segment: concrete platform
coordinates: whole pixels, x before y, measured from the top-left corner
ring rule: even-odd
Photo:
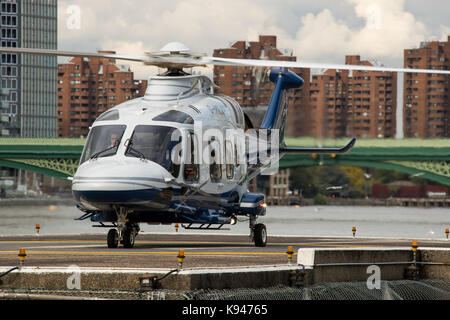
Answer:
[[[134,249],[108,249],[105,243],[105,235],[39,236],[0,237],[0,275],[18,264],[19,248],[26,249],[25,267],[2,277],[0,287],[67,289],[69,281],[79,280],[80,287],[84,289],[120,289],[135,290],[155,288],[181,290],[273,287],[279,285],[308,285],[326,282],[351,281],[366,281],[369,276],[367,269],[369,265],[380,265],[382,280],[405,280],[405,270],[413,261],[410,239],[363,239],[341,238],[285,237],[270,237],[268,247],[256,249],[247,236],[181,234],[152,234],[140,235]],[[450,279],[450,241],[428,240],[418,240],[419,248],[416,261],[420,269],[420,277],[424,279]],[[186,252],[182,270],[174,270],[178,268],[177,256],[180,248]],[[293,246],[296,253],[290,266],[286,253],[288,246]],[[302,260],[304,252],[315,252],[309,265]],[[305,267],[297,265],[297,252],[301,252],[299,262]],[[162,278],[153,285],[149,285],[155,277]]]

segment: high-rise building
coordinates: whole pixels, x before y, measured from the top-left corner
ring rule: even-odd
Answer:
[[[58,64],[58,136],[65,137],[75,137],[86,136],[89,132],[89,128],[95,120],[100,114],[121,103],[144,95],[147,85],[147,81],[140,81],[134,80],[134,75],[129,66],[116,64],[115,59],[105,58],[88,58],[74,57],[68,63]],[[114,51],[100,51],[100,53],[107,53],[114,54]]]
[[[39,55],[2,53],[0,62],[1,76],[1,87],[5,94],[2,98],[1,111],[2,115],[0,125],[0,136],[16,137],[55,137],[57,133],[56,95],[57,89],[57,58]],[[57,0],[0,0],[1,40],[1,47],[15,47],[49,49],[57,49]]]
[[[331,70],[326,70],[323,74],[313,75],[310,87],[310,111],[312,115],[310,136],[319,137],[353,137],[384,138],[395,137],[396,129],[397,74],[390,72]],[[361,60],[359,55],[346,56],[346,65],[355,65],[374,66],[372,62]]]
[[[404,77],[404,136],[415,138],[450,138],[450,76],[441,74],[406,73]],[[445,42],[434,41],[421,43],[420,48],[410,49],[404,50],[404,61],[405,67],[419,69],[450,70],[450,36],[448,36],[448,40]]]
[[[216,94],[221,94],[232,97],[244,108],[248,108],[268,105],[275,85],[268,78],[265,68],[238,67],[230,66],[214,66],[214,82],[220,88],[216,90]],[[289,61],[297,61],[292,51],[277,49],[277,36],[265,35],[260,35],[258,41],[251,42],[243,41],[236,41],[228,48],[214,49],[214,57],[246,59],[253,59]],[[301,76],[305,81],[305,85],[299,89],[294,89],[290,96],[290,102],[287,120],[286,135],[291,136],[301,136],[307,131],[309,122],[309,114],[305,110],[309,103],[309,89],[310,69],[291,69]]]

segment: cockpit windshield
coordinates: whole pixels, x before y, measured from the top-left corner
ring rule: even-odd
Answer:
[[[132,137],[128,143],[128,147],[125,156],[132,157],[144,158],[159,164],[170,172],[176,177],[178,177],[181,160],[181,144],[182,138],[181,133],[177,128],[162,126],[140,125],[136,127]]]
[[[125,125],[108,125],[104,126],[97,126],[92,129],[89,134],[86,145],[83,152],[80,163],[81,164],[92,158],[108,157],[112,156],[116,154],[126,127]]]

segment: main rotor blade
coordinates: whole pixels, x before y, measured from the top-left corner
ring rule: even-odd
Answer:
[[[144,55],[123,55],[103,53],[87,53],[79,52],[63,51],[44,49],[20,48],[9,48],[1,47],[0,50],[1,53],[33,54],[42,55],[56,56],[77,57],[103,58],[110,58],[119,60],[123,60],[141,62],[148,62],[148,57]]]
[[[218,65],[241,66],[266,67],[275,67],[298,68],[325,69],[348,70],[393,72],[416,73],[450,74],[450,70],[413,69],[409,68],[396,68],[372,66],[354,65],[330,64],[301,62],[285,61],[265,60],[243,59],[237,59],[214,57],[208,57],[210,60],[209,64]]]
[[[5,53],[15,53],[34,54],[56,56],[79,57],[109,58],[129,61],[142,62],[146,65],[150,65],[169,68],[185,68],[199,66],[213,65],[251,67],[275,67],[298,68],[323,69],[366,71],[396,72],[413,73],[450,74],[450,70],[415,69],[411,68],[398,68],[371,66],[355,65],[330,64],[303,62],[268,60],[242,59],[238,59],[214,57],[208,57],[200,55],[182,54],[173,54],[157,55],[149,53],[146,55],[124,55],[104,53],[90,53],[63,51],[43,49],[17,48],[7,48],[1,47],[0,52]]]

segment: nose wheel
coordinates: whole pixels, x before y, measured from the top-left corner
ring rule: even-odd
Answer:
[[[122,241],[124,248],[133,248],[135,243],[135,235],[133,231],[134,230],[127,229],[123,231],[122,237]]]
[[[134,226],[136,227],[128,227],[118,231],[117,229],[110,229],[107,235],[107,242],[108,248],[114,248],[112,249],[118,248],[119,243],[123,244],[124,249],[125,248],[133,248],[135,244],[135,238],[139,231],[139,226]]]
[[[139,232],[140,231],[139,224],[135,223],[129,221],[128,216],[132,211],[122,208],[115,208],[117,216],[117,222],[113,224],[117,227],[108,231],[107,238],[107,242],[108,248],[118,248],[119,243],[123,244],[124,248],[133,248],[135,244],[135,239]]]
[[[110,229],[107,236],[107,242],[108,248],[117,248],[119,243],[119,234],[117,230],[115,229]]]

